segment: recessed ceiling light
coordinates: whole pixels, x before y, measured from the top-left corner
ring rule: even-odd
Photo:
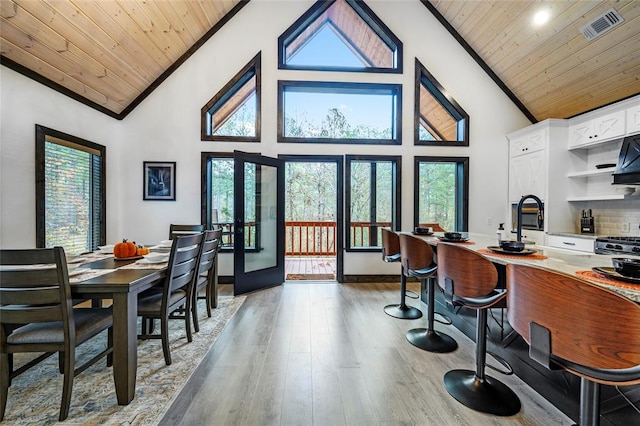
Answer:
[[[549,19],[549,12],[546,10],[539,10],[534,16],[533,21],[535,25],[539,26],[545,24]]]

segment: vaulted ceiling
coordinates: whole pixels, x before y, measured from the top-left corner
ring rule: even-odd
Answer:
[[[123,118],[183,62],[249,1],[235,0],[1,0],[0,51],[3,64],[116,118]],[[587,0],[517,1],[417,0],[422,2],[462,44],[524,112],[535,122],[549,118],[567,118],[633,95],[640,93],[640,0],[603,1]],[[624,20],[621,24],[588,41],[579,30],[613,7]],[[550,20],[540,27],[532,24],[533,15],[542,8],[549,12]]]

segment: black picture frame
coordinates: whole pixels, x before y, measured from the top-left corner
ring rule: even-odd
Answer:
[[[143,200],[156,201],[176,201],[176,162],[161,162],[143,161]]]

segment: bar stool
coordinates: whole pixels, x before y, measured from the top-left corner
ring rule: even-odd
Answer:
[[[485,374],[486,358],[487,310],[506,298],[506,290],[495,288],[498,281],[497,271],[492,262],[480,254],[454,243],[439,243],[437,247],[438,255],[438,275],[439,285],[444,288],[446,301],[454,306],[463,306],[477,311],[476,339],[476,370],[451,370],[444,375],[444,383],[448,393],[464,405],[475,410],[500,416],[509,416],[517,414],[521,407],[520,399],[511,389],[501,382]],[[512,374],[513,372],[505,361],[495,355],[490,354],[509,370],[505,371],[492,368],[505,374]]]
[[[401,319],[419,319],[423,314],[419,309],[407,305],[405,301],[408,292],[411,298],[416,299],[420,297],[414,292],[406,290],[406,278],[401,264],[401,289],[400,304],[393,304],[385,306],[384,311],[390,316]],[[382,228],[382,257],[384,262],[400,262],[401,260],[399,239],[398,234],[388,229]]]
[[[426,282],[428,290],[427,328],[416,328],[408,331],[406,335],[408,341],[415,346],[424,350],[431,352],[444,353],[451,352],[457,349],[457,342],[449,336],[434,329],[435,315],[435,275],[438,269],[434,261],[433,251],[428,243],[421,239],[407,234],[400,234],[399,238],[401,258],[403,269],[403,274],[409,277],[414,277]],[[437,321],[447,325],[451,324],[451,320],[445,317],[446,321]]]
[[[599,384],[630,386],[640,383],[640,305],[618,294],[575,277],[537,267],[511,264],[507,266],[508,321],[530,346],[530,357],[548,369],[562,369],[581,378],[579,426],[595,426],[599,424]]]

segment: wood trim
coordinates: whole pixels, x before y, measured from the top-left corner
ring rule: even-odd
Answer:
[[[118,120],[122,120],[131,112],[162,83],[228,22],[245,6],[249,3],[250,0],[243,0],[237,4],[194,44],[157,78],[139,95],[118,114],[96,103],[85,98],[57,83],[29,69],[0,54],[0,64],[19,73],[83,104],[98,111]]]
[[[477,53],[444,17],[430,2],[429,0],[419,0],[460,44],[476,62],[509,98],[531,122],[533,125],[539,121],[536,118],[517,97]]]

